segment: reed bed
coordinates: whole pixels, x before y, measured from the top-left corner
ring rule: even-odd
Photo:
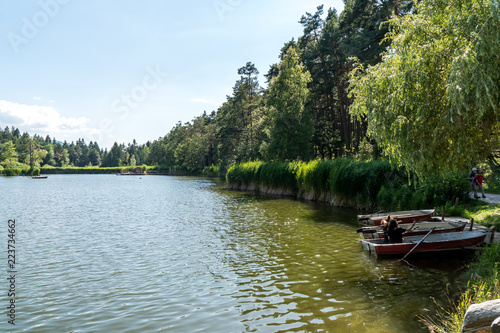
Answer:
[[[388,160],[358,161],[348,158],[337,158],[339,159],[321,161],[315,160],[307,162],[301,161],[293,161],[289,162],[277,161],[268,162],[254,161],[231,165],[226,174],[226,182],[234,186],[247,187],[251,185],[259,185],[290,190],[295,193],[310,191],[327,194],[321,197],[326,197],[330,194],[342,198],[341,201],[357,208],[390,210],[417,209],[442,206],[449,202],[455,202],[456,198],[461,202],[468,199],[468,184],[465,175],[458,173],[449,173],[429,178],[423,181],[418,180],[403,169],[394,167]]]

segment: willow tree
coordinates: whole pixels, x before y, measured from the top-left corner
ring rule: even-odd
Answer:
[[[311,79],[309,72],[305,70],[294,47],[290,47],[284,56],[282,61],[278,66],[279,74],[271,80],[268,90],[267,101],[267,105],[269,109],[270,131],[270,140],[267,152],[269,158],[274,158],[284,160],[291,160],[299,158],[308,159],[311,151],[311,143],[313,132],[313,127],[310,115],[304,107],[308,97],[309,93],[307,86]]]
[[[368,133],[378,141],[392,159],[423,176],[447,169],[465,169],[483,158],[498,146],[500,107],[500,0],[426,0],[418,3],[413,14],[395,18],[390,21],[391,29],[387,36],[391,44],[381,63],[364,69],[360,64],[351,74],[351,95],[354,99],[350,114],[368,119]]]

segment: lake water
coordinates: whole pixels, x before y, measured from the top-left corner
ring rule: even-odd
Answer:
[[[260,197],[245,193],[227,191],[209,179],[152,176],[80,175],[50,175],[46,180],[36,180],[20,177],[0,177],[1,202],[0,207],[0,245],[3,249],[0,276],[0,331],[29,332],[280,332],[426,332],[418,319],[436,310],[432,297],[445,304],[447,297],[454,298],[463,261],[449,260],[445,257],[413,260],[409,264],[391,259],[376,259],[361,250],[355,211],[289,199]],[[15,326],[8,323],[9,289],[7,255],[9,219],[15,219],[16,291]]]

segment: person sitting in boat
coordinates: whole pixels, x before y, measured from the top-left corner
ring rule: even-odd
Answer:
[[[383,243],[385,244],[389,243],[388,231],[389,221],[391,221],[391,218],[389,214],[386,219],[381,221],[381,228],[383,232],[384,238],[384,239]]]
[[[396,219],[391,219],[389,223],[388,229],[387,232],[389,240],[389,243],[402,243],[403,239],[403,233],[406,232],[406,229],[400,227]]]

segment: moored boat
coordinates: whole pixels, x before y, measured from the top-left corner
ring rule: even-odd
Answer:
[[[411,236],[424,235],[434,228],[433,234],[439,233],[458,232],[463,231],[468,222],[462,221],[426,221],[424,222],[416,222],[412,229],[408,231],[403,234],[404,237]],[[371,239],[384,238],[384,234],[381,225],[378,226],[358,228],[358,232],[362,232],[365,239]],[[406,227],[407,225],[402,226]]]
[[[468,247],[476,246],[484,242],[486,236],[485,232],[471,231],[461,232],[442,233],[426,235],[412,236],[404,237],[403,243],[394,243],[384,244],[382,239],[368,239],[360,240],[364,249],[375,255],[404,255],[411,251],[414,253],[437,252],[442,251],[459,250]]]
[[[435,209],[427,209],[425,210],[419,210],[401,211],[385,213],[378,213],[363,215],[358,215],[358,221],[361,226],[370,226],[372,225],[377,226],[381,224],[382,220],[386,219],[389,214],[392,219],[396,219],[400,223],[412,223],[415,221],[425,221],[431,218],[435,214]]]
[[[44,176],[38,175],[40,176],[32,176],[32,179],[44,179],[48,178],[48,176]]]

